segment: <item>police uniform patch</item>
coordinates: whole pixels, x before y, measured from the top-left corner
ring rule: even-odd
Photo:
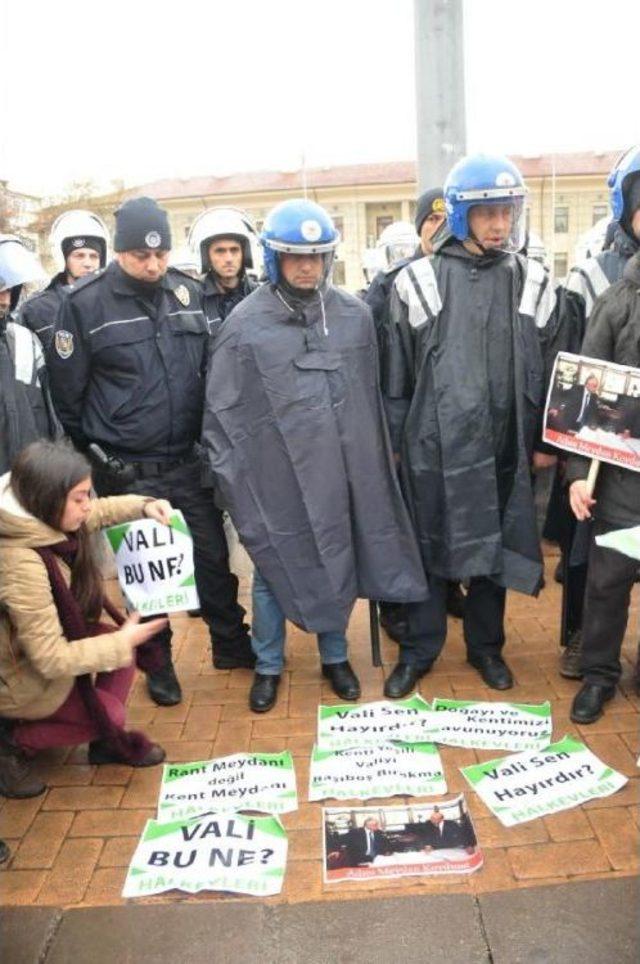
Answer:
[[[322,229],[320,223],[314,219],[308,219],[303,221],[300,228],[302,236],[307,242],[314,242],[318,241],[322,233]]]
[[[174,291],[175,296],[180,302],[185,307],[189,306],[190,302],[190,294],[188,288],[184,284],[180,284]]]
[[[75,238],[72,243],[73,248],[81,248],[85,247],[86,243],[85,239],[83,238]]]
[[[161,243],[161,238],[160,234],[156,231],[151,231],[146,234],[145,239],[145,243],[149,248],[154,249],[158,248]]]
[[[73,354],[74,348],[74,342],[73,335],[71,332],[64,330],[55,331],[54,344],[57,354],[63,359],[67,359]]]

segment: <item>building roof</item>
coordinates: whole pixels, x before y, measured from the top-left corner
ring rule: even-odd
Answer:
[[[164,179],[137,186],[126,193],[131,197],[146,195],[161,200],[211,196],[298,190],[302,188],[302,170],[290,171],[259,171],[233,174],[224,177],[200,176],[183,179]],[[416,163],[412,161],[385,162],[312,168],[306,170],[306,184],[309,189],[333,187],[416,182]],[[554,162],[557,176],[583,175],[607,175],[622,151],[577,153],[511,156],[526,178],[551,176]]]

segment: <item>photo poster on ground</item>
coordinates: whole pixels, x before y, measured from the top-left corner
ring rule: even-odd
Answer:
[[[401,795],[428,796],[446,793],[447,789],[441,758],[437,748],[431,743],[382,743],[378,746],[325,750],[315,745],[312,754],[309,781],[309,801],[328,799],[359,799],[366,800]]]
[[[582,743],[568,735],[562,740],[534,753],[527,752],[489,761],[463,768],[461,772],[472,788],[504,826],[512,826],[577,806],[588,800],[612,795],[628,782],[626,777],[615,771],[600,760]]]
[[[569,452],[640,472],[640,369],[623,366],[606,361],[559,351],[554,366],[544,412],[543,441]]]
[[[275,814],[295,811],[298,806],[294,765],[291,752],[287,750],[280,753],[240,753],[201,762],[164,764],[158,804],[158,820],[163,822],[188,819],[206,812],[249,810]]]
[[[438,726],[432,738],[441,744],[465,748],[486,749],[504,749],[516,752],[531,749],[538,749],[548,745],[552,737],[551,705],[548,701],[541,704],[526,704],[480,701],[464,701],[436,698],[432,703]]]
[[[200,608],[195,582],[192,536],[181,512],[176,510],[171,517],[171,524],[167,526],[154,520],[148,519],[112,526],[105,530],[108,541],[114,552],[120,586],[125,596],[128,608],[137,611],[144,616],[193,610]]]
[[[408,699],[393,701],[379,701],[362,704],[342,704],[318,707],[317,744],[322,749],[337,749],[359,746],[376,746],[382,742],[399,741],[408,743],[421,742],[432,742],[430,731],[433,725],[433,716],[430,704],[417,693]]]
[[[323,808],[324,861],[324,883],[331,883],[412,876],[437,876],[449,874],[471,874],[483,865],[483,857],[464,796],[460,794],[453,798],[400,806]]]
[[[202,817],[184,821],[161,823],[152,819],[147,822],[128,869],[122,896],[126,898],[144,897],[172,890],[196,893],[203,890],[232,892],[263,897],[280,893],[285,872],[287,856],[287,839],[285,830],[276,816],[254,817],[229,813]]]

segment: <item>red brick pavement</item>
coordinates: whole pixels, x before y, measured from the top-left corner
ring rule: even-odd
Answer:
[[[291,627],[288,663],[276,709],[264,716],[254,716],[247,708],[250,671],[218,672],[211,667],[205,627],[199,619],[175,618],[176,661],[185,696],[181,706],[159,709],[147,697],[142,680],[138,678],[130,699],[130,720],[166,747],[169,760],[188,761],[245,750],[278,751],[290,747],[295,759],[300,801],[299,810],[282,818],[289,835],[289,861],[282,895],[269,902],[453,892],[482,892],[627,875],[637,871],[640,779],[635,759],[640,751],[638,720],[640,704],[629,681],[638,638],[636,605],[633,611],[624,652],[625,671],[622,684],[604,717],[592,727],[577,727],[568,720],[570,703],[578,684],[561,678],[557,672],[557,633],[560,590],[551,577],[555,558],[547,557],[547,587],[537,601],[511,594],[507,609],[507,654],[518,684],[508,696],[519,701],[552,700],[555,739],[569,732],[585,739],[594,752],[630,778],[627,786],[613,796],[513,828],[504,828],[471,791],[466,794],[485,853],[485,867],[471,878],[383,880],[327,886],[322,883],[320,804],[305,802],[310,753],[314,736],[317,702],[335,702],[327,684],[320,679],[315,641]],[[89,766],[85,748],[45,753],[40,760],[49,789],[42,797],[29,801],[0,800],[0,834],[12,846],[13,858],[0,873],[0,893],[5,904],[76,906],[119,904],[125,871],[146,818],[154,815],[161,769],[137,770],[122,766]],[[450,621],[450,634],[445,653],[419,687],[425,697],[505,698],[485,687],[465,661],[459,622]],[[384,672],[371,666],[366,605],[358,604],[349,631],[353,663],[361,678],[364,700],[381,698]],[[450,791],[466,789],[456,767],[497,754],[443,747],[442,754]],[[210,893],[193,896],[161,895],[153,901],[227,899]],[[395,645],[383,637],[383,654],[387,671],[395,656]]]

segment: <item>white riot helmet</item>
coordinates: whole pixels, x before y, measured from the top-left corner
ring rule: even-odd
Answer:
[[[254,252],[258,247],[257,233],[248,215],[240,209],[229,207],[215,207],[207,210],[198,216],[190,228],[188,242],[195,256],[200,259],[202,272],[206,274],[210,269],[208,250],[211,243],[217,237],[227,237],[235,239],[241,244],[243,252],[243,269],[250,270],[257,266]]]
[[[65,212],[56,219],[51,229],[49,237],[49,243],[52,255],[59,270],[64,270],[66,258],[72,250],[86,247],[96,247],[100,257],[100,267],[105,267],[107,260],[108,233],[105,224],[98,216],[88,211],[78,209]]]
[[[411,257],[415,252],[420,240],[413,225],[408,222],[396,221],[386,227],[382,232],[376,246],[378,253],[378,261],[380,269],[386,271],[392,268],[402,260]]]
[[[20,294],[21,287],[26,283],[44,280],[46,276],[38,259],[23,243],[17,236],[5,234],[0,234],[0,291],[11,290],[11,311],[16,307]]]

